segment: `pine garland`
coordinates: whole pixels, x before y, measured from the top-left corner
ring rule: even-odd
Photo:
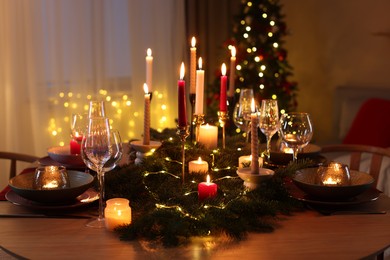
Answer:
[[[147,157],[140,166],[132,164],[106,174],[106,198],[121,197],[130,199],[133,212],[132,224],[116,228],[121,240],[133,240],[138,239],[160,243],[165,246],[177,246],[186,242],[190,237],[225,234],[232,238],[239,240],[244,238],[248,232],[272,232],[278,214],[288,214],[293,210],[300,209],[301,204],[291,198],[283,185],[283,181],[299,168],[307,167],[311,162],[307,161],[302,161],[297,164],[290,164],[286,167],[275,169],[274,177],[264,182],[259,189],[250,191],[246,190],[241,179],[235,174],[239,156],[249,154],[249,146],[241,140],[234,137],[230,138],[226,149],[214,151],[208,150],[201,146],[186,144],[186,162],[196,159],[200,156],[213,166],[209,173],[211,178],[218,186],[218,192],[217,197],[200,202],[198,199],[197,186],[199,182],[205,181],[205,174],[192,174],[186,173],[186,183],[182,186],[181,175],[181,153],[179,140],[175,137],[163,142],[162,146],[151,156]]]

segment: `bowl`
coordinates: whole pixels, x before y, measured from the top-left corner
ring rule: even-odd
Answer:
[[[92,175],[88,173],[77,171],[72,171],[68,170],[67,172],[69,180],[69,187],[60,189],[40,190],[33,188],[34,182],[34,178],[35,172],[30,172],[18,175],[13,178],[9,181],[9,185],[12,190],[20,196],[29,200],[45,203],[54,203],[70,201],[74,200],[75,198],[83,193],[91,186],[94,179]]]
[[[256,189],[261,183],[261,182],[270,178],[274,175],[274,171],[270,169],[266,168],[259,168],[259,173],[257,174],[252,174],[251,172],[251,168],[249,167],[245,167],[247,168],[243,168],[237,169],[237,173],[240,178],[244,181],[244,184],[247,188],[252,189]]]
[[[48,148],[47,152],[50,158],[53,160],[62,164],[68,165],[81,166],[85,166],[84,162],[80,154],[71,154],[70,151],[70,146],[54,146],[56,147],[52,147]]]
[[[321,185],[317,183],[317,172],[318,168],[305,168],[297,171],[293,179],[293,181],[297,187],[304,191],[307,195],[314,197],[327,200],[346,200],[356,196],[362,193],[371,187],[374,182],[374,178],[370,175],[366,173],[352,170],[350,170],[350,185],[342,186],[327,186]]]

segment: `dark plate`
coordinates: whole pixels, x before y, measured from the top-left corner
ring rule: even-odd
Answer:
[[[342,206],[360,204],[369,202],[377,200],[381,192],[374,188],[371,188],[360,194],[354,197],[344,200],[326,200],[314,197],[307,194],[299,188],[293,183],[289,181],[286,185],[291,197],[303,202],[315,205]]]
[[[5,196],[7,200],[16,205],[23,206],[31,209],[38,210],[67,210],[85,206],[97,200],[99,196],[98,192],[91,188],[83,193],[75,199],[71,201],[64,203],[42,203],[26,199],[20,196],[11,189]]]
[[[9,181],[9,185],[14,192],[23,197],[29,200],[38,201],[36,202],[52,203],[69,201],[73,200],[78,196],[90,188],[93,182],[94,177],[88,173],[83,172],[79,171],[74,171],[68,170],[67,172],[69,179],[69,183],[70,187],[60,189],[42,190],[38,190],[33,188],[34,178],[35,172],[29,172],[22,174],[16,176]]]
[[[278,151],[277,152],[275,147],[272,147],[271,151],[270,152],[270,161],[275,164],[280,165],[287,165],[291,160],[292,162],[292,156],[294,156],[290,153],[285,153]],[[315,158],[319,155],[321,151],[321,147],[317,145],[311,144],[309,144],[303,148],[301,152],[298,153],[298,159],[311,158]]]
[[[312,196],[327,200],[339,200],[351,198],[356,196],[362,193],[367,190],[373,185],[374,181],[373,177],[367,173],[351,170],[350,171],[351,181],[351,185],[341,186],[331,186],[319,185],[316,180],[317,178],[317,172],[318,168],[306,168],[298,170],[293,178],[293,182],[301,189],[306,193]]]

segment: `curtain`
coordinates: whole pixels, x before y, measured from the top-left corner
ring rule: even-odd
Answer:
[[[153,93],[151,113],[151,127],[158,129],[175,126],[175,120],[177,113],[176,83],[179,76],[180,62],[187,59],[187,42],[185,34],[184,2],[180,0],[114,0],[110,1],[98,0],[0,0],[0,121],[0,150],[12,151],[44,156],[49,146],[68,145],[70,132],[70,118],[72,113],[85,113],[90,99],[106,100],[106,111],[114,128],[119,128],[123,141],[141,137],[143,129],[143,84],[145,80],[145,58],[147,48],[151,48],[154,59],[153,68]]]

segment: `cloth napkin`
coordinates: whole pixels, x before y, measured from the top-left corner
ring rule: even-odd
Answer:
[[[7,192],[11,190],[10,186],[8,184],[0,193],[0,201],[4,201],[6,200],[5,196]],[[35,168],[27,168],[23,170],[20,174],[24,174],[26,173],[35,171]]]

